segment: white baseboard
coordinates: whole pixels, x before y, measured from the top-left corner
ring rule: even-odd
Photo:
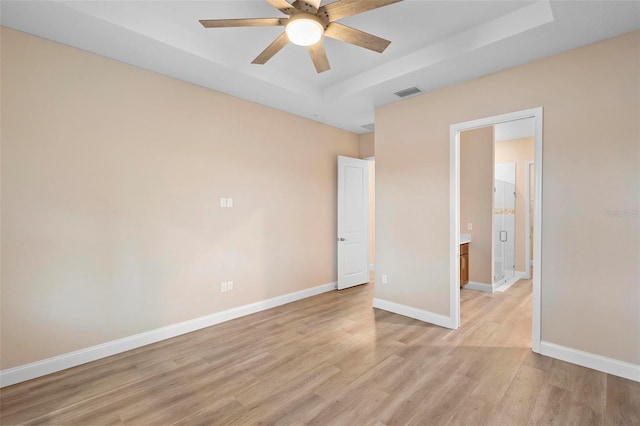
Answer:
[[[638,382],[640,382],[640,365],[634,364],[578,350],[548,342],[542,341],[540,354],[547,356],[589,368]]]
[[[519,278],[520,279],[527,279],[527,273],[524,271],[516,271],[518,270],[514,271],[515,276]]]
[[[476,282],[471,281],[464,286],[463,288],[472,290],[488,292],[492,293],[497,291],[499,292],[503,292],[509,288],[519,280],[523,278],[524,272],[515,271],[514,278],[507,283],[494,283],[492,284]]]
[[[454,329],[453,322],[450,317],[424,310],[393,302],[376,298],[373,298],[373,307],[422,321],[440,326],[446,328]]]
[[[494,292],[495,288],[492,284],[469,281],[463,288],[472,290],[488,292]]]
[[[507,282],[498,284],[496,283],[493,284],[493,288],[494,292],[505,292],[522,278],[518,277],[517,272],[515,272],[513,277],[509,280]]]
[[[370,264],[369,266],[369,270],[371,271],[375,270],[375,264]]]
[[[179,323],[79,350],[32,363],[0,371],[0,387],[5,387],[83,364],[177,336],[195,331],[241,317],[330,291],[337,289],[334,282],[280,296]]]

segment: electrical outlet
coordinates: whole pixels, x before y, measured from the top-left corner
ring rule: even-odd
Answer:
[[[383,274],[382,277],[382,282],[383,284],[387,284],[388,282],[388,278],[386,274]]]
[[[234,285],[233,281],[230,281],[226,284],[228,284],[228,291],[233,291],[234,289]]]
[[[229,290],[228,287],[228,282],[222,282],[221,285],[221,292],[223,292],[223,293],[228,291]]]

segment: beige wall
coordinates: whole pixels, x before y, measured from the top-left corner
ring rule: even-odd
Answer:
[[[369,222],[369,227],[370,239],[369,250],[370,264],[375,264],[375,161],[370,161],[369,166],[370,179],[369,186],[369,200],[370,204],[369,209],[370,213]],[[362,159],[376,156],[375,155],[374,132],[359,135],[359,155]]]
[[[357,135],[12,30],[2,29],[2,174],[1,369],[5,369],[246,304],[336,281],[336,155],[359,156],[359,139]],[[220,294],[220,281],[234,280],[236,291]],[[233,209],[219,208],[219,197],[234,197]]]
[[[495,163],[516,162],[516,206],[515,229],[515,270],[525,272],[525,252],[526,240],[525,235],[526,203],[526,175],[527,161],[533,161],[534,157],[534,138],[525,138],[513,140],[496,142],[495,149]]]
[[[375,156],[374,132],[363,134],[359,136],[359,142],[360,150],[359,152],[360,158],[366,158]]]
[[[544,107],[544,193],[543,200],[541,333],[544,341],[640,365],[640,217],[638,213],[640,206],[640,32],[635,32],[518,67],[381,107],[376,110],[376,146],[377,222],[376,275],[388,274],[389,285],[376,285],[376,297],[444,315],[449,315],[449,189],[449,125],[456,123],[540,106]]]
[[[472,241],[469,246],[469,280],[478,283],[489,284],[493,282],[492,275],[493,218],[494,158],[494,126],[490,126],[463,132],[460,136],[460,232],[471,234]],[[472,223],[473,228],[470,232],[467,227],[468,223]]]

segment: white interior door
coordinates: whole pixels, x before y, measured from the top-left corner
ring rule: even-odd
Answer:
[[[348,157],[338,156],[338,236],[337,240],[338,248],[338,290],[369,282],[369,187],[368,161]]]

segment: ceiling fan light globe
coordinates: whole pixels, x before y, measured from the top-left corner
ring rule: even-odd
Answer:
[[[285,30],[287,36],[292,43],[302,46],[309,46],[318,43],[322,37],[324,32],[324,28],[321,23],[314,19],[303,17],[296,19],[291,19],[289,23],[286,25]]]

